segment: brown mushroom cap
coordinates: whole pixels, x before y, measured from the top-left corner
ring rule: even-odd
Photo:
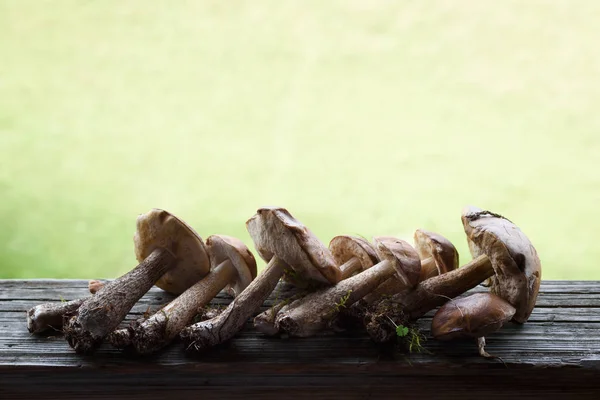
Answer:
[[[408,287],[415,287],[419,282],[421,270],[421,261],[417,252],[410,244],[402,240],[393,237],[385,236],[373,237],[377,253],[381,260],[387,260],[391,261],[397,273],[396,277],[402,281]]]
[[[176,265],[166,273],[156,282],[156,286],[173,294],[180,294],[205,276],[210,271],[210,264],[206,248],[200,236],[187,224],[165,210],[157,209],[152,210],[137,217],[137,230],[134,236],[135,254],[139,263],[147,257],[157,248],[163,248],[173,253],[176,259]]]
[[[356,256],[360,261],[362,270],[366,270],[375,264],[379,262],[379,258],[373,245],[368,241],[363,238],[350,236],[341,235],[335,237],[330,241],[329,248],[335,260],[339,266],[345,263]]]
[[[258,209],[257,214],[247,221],[247,229],[255,244],[256,249],[261,257],[267,262],[275,255],[302,276],[310,280],[325,283],[338,283],[341,279],[341,272],[337,266],[333,257],[330,252],[316,237],[311,231],[292,216],[286,209],[277,207],[266,207]]]
[[[224,261],[230,260],[237,271],[234,280],[227,285],[224,290],[233,297],[235,297],[244,290],[257,275],[257,268],[256,261],[253,255],[244,243],[240,240],[234,237],[223,235],[211,235],[206,241],[212,267],[215,268]]]
[[[474,258],[484,254],[488,256],[494,269],[495,274],[491,279],[491,292],[503,298],[517,309],[513,319],[517,322],[524,323],[528,319],[535,305],[541,281],[541,262],[535,249],[529,240],[517,226],[507,219],[496,214],[473,207],[468,207],[463,210],[462,219],[470,250]]]
[[[440,340],[450,340],[458,338],[476,338],[485,336],[498,330],[515,315],[516,309],[506,301],[496,295],[489,293],[477,293],[469,296],[448,302],[437,311],[432,320],[431,331],[433,337]]]
[[[431,257],[434,261],[439,275],[443,274],[458,268],[459,264],[459,254],[454,245],[446,238],[439,234],[425,230],[417,229],[414,234],[415,247],[421,259],[424,260]],[[424,280],[422,276],[420,280]]]

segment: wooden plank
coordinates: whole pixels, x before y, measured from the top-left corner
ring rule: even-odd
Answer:
[[[523,325],[509,324],[499,332],[487,338],[489,352],[502,358],[505,363],[478,357],[473,341],[443,342],[428,340],[424,346],[428,353],[408,354],[397,348],[376,345],[360,331],[301,339],[269,338],[253,330],[251,320],[242,332],[227,344],[198,355],[187,354],[181,343],[174,343],[156,356],[140,357],[103,345],[95,355],[83,357],[74,353],[58,333],[42,336],[31,335],[26,331],[25,311],[36,304],[87,295],[87,280],[32,280],[26,281],[0,280],[0,398],[32,398],[32,392],[42,393],[44,397],[76,398],[80,397],[149,398],[176,393],[179,398],[196,397],[201,390],[203,398],[221,397],[232,398],[252,395],[273,398],[289,393],[299,396],[362,398],[369,395],[388,396],[409,395],[442,398],[445,392],[466,398],[521,396],[553,398],[568,389],[570,397],[597,396],[600,388],[600,282],[543,282],[537,306],[529,322]],[[134,308],[123,326],[141,316],[148,308],[157,309],[173,297],[154,287]],[[423,334],[429,335],[431,312],[418,322]],[[274,293],[260,310],[266,310],[283,296]],[[213,304],[227,304],[231,299],[221,293]],[[286,294],[287,289],[281,286],[277,288]],[[471,292],[484,291],[480,286]]]

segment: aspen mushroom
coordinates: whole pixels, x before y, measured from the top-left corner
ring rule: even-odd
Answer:
[[[417,229],[414,234],[414,238],[415,248],[421,260],[421,272],[419,280],[423,281],[429,278],[449,272],[458,268],[459,264],[459,255],[454,245],[447,239],[439,234],[425,230]],[[379,300],[383,297],[392,295],[401,291],[406,290],[406,286],[395,279],[389,279],[364,298],[367,303],[372,303]]]
[[[495,273],[491,278],[491,291],[510,303],[517,309],[513,318],[515,322],[522,323],[527,321],[535,305],[541,281],[541,262],[535,249],[529,240],[517,226],[507,219],[497,214],[474,207],[468,207],[463,210],[462,219],[470,250],[474,258],[486,254],[489,258]]]
[[[138,354],[148,354],[156,351],[168,344],[178,335],[181,330],[191,323],[198,312],[206,305],[223,289],[229,294],[234,297],[242,292],[256,276],[257,270],[255,258],[242,241],[236,238],[224,235],[212,235],[206,241],[212,269],[204,278],[192,286],[166,306],[147,319],[128,328],[118,330],[109,335],[108,341],[116,347],[127,347],[130,343]]]
[[[342,280],[345,280],[357,272],[366,270],[379,262],[379,258],[372,244],[363,238],[343,235],[334,237],[330,242],[329,248],[342,273]],[[254,319],[254,325],[257,330],[267,335],[275,335],[279,331],[275,323],[277,313],[287,304],[292,301],[296,300],[297,295],[274,306],[268,310],[258,315]]]
[[[276,318],[275,325],[279,331],[283,331],[293,336],[305,337],[313,335],[324,328],[337,314],[341,308],[348,307],[372,291],[387,279],[393,277],[407,287],[413,287],[418,283],[421,269],[421,263],[417,252],[411,245],[399,239],[391,237],[375,237],[374,240],[378,256],[382,261],[370,268],[331,287],[310,294],[283,308]]]
[[[250,316],[255,313],[273,290],[287,269],[302,278],[323,284],[333,284],[341,280],[341,273],[327,248],[316,238],[312,232],[298,221],[285,208],[270,207],[259,209],[255,215],[247,221],[246,226],[260,256],[268,263],[264,271],[220,314],[216,317],[190,326],[181,331],[180,336],[187,348],[198,351],[227,341],[240,331]]]
[[[491,293],[477,293],[466,297],[450,301],[444,305],[437,311],[432,320],[431,329],[432,336],[439,340],[450,340],[462,338],[477,338],[479,354],[487,358],[494,358],[485,351],[485,336],[498,330],[515,315],[516,310],[510,303]]]
[[[141,262],[137,267],[115,280],[108,283],[97,293],[84,301],[79,308],[66,324],[64,328],[66,338],[70,345],[79,353],[90,353],[98,347],[106,336],[116,328],[136,302],[156,283],[160,288],[175,294],[179,294],[207,274],[210,268],[205,246],[198,234],[185,223],[166,211],[156,209],[137,217],[137,230],[134,238],[136,259]]]
[[[74,299],[76,300],[46,303],[35,306],[28,310],[27,315],[27,327],[30,333],[38,334],[51,329],[59,331],[61,330],[65,319],[73,315],[73,314],[87,298]],[[104,282],[96,280],[90,280],[88,283],[88,289],[91,294],[94,294],[104,286]]]

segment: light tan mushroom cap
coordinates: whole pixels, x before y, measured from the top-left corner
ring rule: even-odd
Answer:
[[[379,258],[373,245],[368,241],[363,238],[350,236],[341,235],[335,237],[330,241],[329,248],[339,267],[354,257],[358,258],[360,261],[362,270],[366,270],[375,264],[379,262]]]
[[[424,260],[431,257],[434,261],[437,269],[437,275],[443,274],[458,268],[459,264],[459,254],[454,245],[446,238],[439,234],[421,229],[417,229],[414,234],[414,239],[415,247],[421,259]],[[421,281],[425,279],[423,275],[425,268],[422,271]]]
[[[297,220],[284,208],[272,207],[259,208],[255,215],[247,221],[246,225],[249,233],[254,242],[257,252],[268,263],[274,255],[286,263],[301,276],[307,279],[323,283],[338,283],[341,279],[341,272],[329,250],[321,243],[311,231]]]
[[[477,293],[472,295],[448,302],[437,311],[432,320],[431,332],[433,337],[440,340],[450,340],[458,338],[476,338],[485,336],[498,330],[513,317],[516,311],[514,307],[500,297],[490,293]]]
[[[418,253],[410,244],[403,240],[388,236],[373,237],[377,253],[381,260],[388,260],[392,262],[397,273],[396,276],[409,288],[416,286],[419,282],[421,270],[421,261]]]
[[[485,254],[490,258],[495,274],[491,279],[491,291],[506,300],[517,309],[513,319],[517,322],[522,323],[527,321],[535,305],[541,281],[541,262],[535,249],[529,240],[517,226],[506,219],[475,207],[468,207],[463,210],[462,219],[471,254],[475,257]]]
[[[205,276],[210,271],[210,264],[206,248],[200,236],[187,224],[168,212],[160,209],[154,209],[137,217],[137,230],[134,236],[135,254],[139,263],[147,257],[157,248],[163,248],[171,252],[176,257],[176,265],[166,273],[156,282],[156,286],[173,294],[180,294]]]
[[[223,235],[211,235],[206,241],[211,264],[213,269],[226,260],[231,260],[231,262],[236,269],[237,273],[233,281],[228,284],[224,290],[229,294],[234,297],[240,294],[251,282],[257,276],[257,268],[256,261],[253,255],[242,241],[234,237]]]

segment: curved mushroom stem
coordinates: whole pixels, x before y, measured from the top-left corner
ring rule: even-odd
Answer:
[[[63,301],[59,303],[46,303],[35,306],[28,310],[27,315],[27,327],[29,332],[37,334],[52,329],[59,331],[62,330],[63,324],[65,320],[74,314],[74,313],[88,297],[72,300],[67,302]],[[103,282],[96,280],[90,280],[88,284],[88,289],[93,295],[104,286]]]
[[[201,280],[192,286],[166,306],[144,321],[136,323],[131,327],[112,332],[107,339],[113,346],[121,348],[131,344],[138,354],[147,354],[157,351],[172,341],[182,329],[190,323],[202,307],[209,303],[224,287],[235,278],[237,271],[233,264],[230,260],[226,260],[213,269]]]
[[[373,290],[392,275],[396,271],[389,260],[384,260],[378,264],[356,275],[341,281],[332,287],[309,294],[301,299],[286,306],[279,313],[275,322],[275,327],[292,335],[301,337],[310,336],[322,329],[336,316],[341,309],[351,305]]]
[[[105,336],[116,328],[136,302],[152,287],[157,280],[175,264],[176,259],[170,251],[162,248],[157,248],[148,257],[132,270],[119,278],[106,284],[102,290],[84,301],[74,315],[65,324],[64,330],[67,341],[78,353],[89,353],[95,350],[101,343]]]
[[[264,271],[256,278],[215,318],[191,325],[180,332],[180,336],[187,350],[200,351],[224,342],[230,339],[241,330],[247,321],[260,307],[269,295],[273,291],[288,265],[277,257],[273,256]]]

